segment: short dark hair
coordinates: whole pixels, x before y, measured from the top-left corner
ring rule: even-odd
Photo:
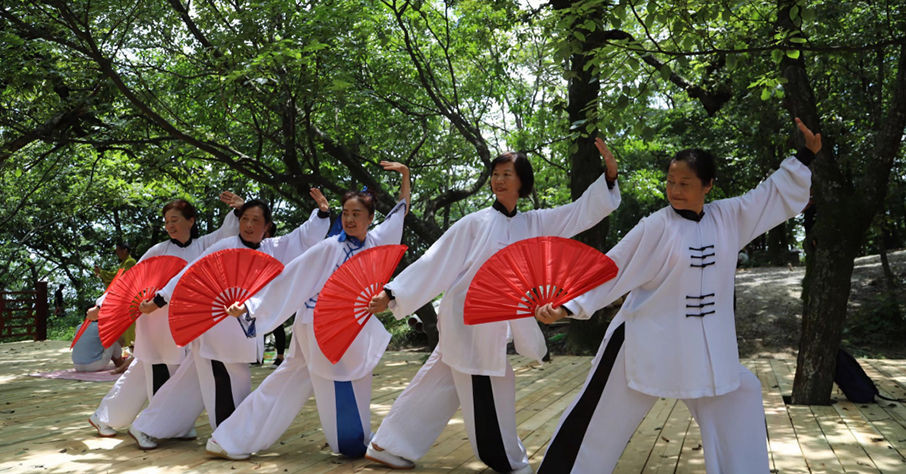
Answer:
[[[247,201],[239,208],[238,213],[238,217],[241,218],[247,210],[253,207],[259,207],[262,211],[266,223],[272,223],[272,214],[270,209],[267,203],[260,199],[254,199]]]
[[[685,162],[687,165],[695,174],[699,178],[703,185],[707,185],[713,181],[716,177],[716,164],[714,156],[706,151],[699,149],[685,149],[676,153],[668,164],[668,168],[675,162]]]
[[[127,242],[123,241],[117,244],[117,248],[125,249],[127,252],[130,251],[131,251],[131,247]]]
[[[267,233],[269,234],[269,237],[275,237],[277,233],[278,229],[278,227],[276,223],[275,222],[271,222],[266,232]]]
[[[516,151],[506,151],[497,156],[491,163],[490,169],[492,173],[496,166],[503,163],[513,162],[516,173],[519,178],[521,183],[521,187],[519,191],[519,197],[527,197],[532,194],[534,183],[534,176],[532,166],[525,153]]]
[[[345,193],[344,194],[341,199],[341,208],[350,199],[355,198],[359,200],[366,208],[369,212],[369,216],[374,215],[375,209],[375,204],[374,200],[376,197],[376,191],[367,187],[360,191],[350,190]]]
[[[195,239],[199,237],[199,234],[197,222],[197,212],[194,206],[187,200],[179,198],[172,201],[165,205],[160,214],[165,217],[167,212],[171,210],[177,210],[186,219],[196,219],[192,227],[190,233],[191,238]]]

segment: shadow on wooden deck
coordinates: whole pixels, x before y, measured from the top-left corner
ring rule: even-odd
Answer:
[[[244,462],[230,462],[208,457],[203,447],[211,432],[205,414],[196,421],[197,441],[162,441],[157,450],[141,452],[123,429],[116,438],[100,438],[86,420],[113,384],[46,379],[26,376],[30,373],[58,370],[71,366],[67,342],[0,343],[0,474],[19,472],[176,472],[323,473],[392,472],[366,460],[355,460],[330,453],[320,428],[315,404],[309,401],[278,444]],[[742,362],[761,379],[768,430],[772,472],[789,473],[828,472],[906,473],[906,407],[899,403],[855,405],[836,392],[838,403],[828,407],[786,407],[781,396],[790,394],[795,361],[756,359]],[[588,357],[559,357],[542,367],[516,355],[510,358],[517,376],[517,425],[535,468],[539,465],[547,443],[561,415],[582,386],[591,364]],[[615,473],[704,473],[700,431],[684,404],[672,399],[659,399],[632,437],[617,467]],[[492,473],[474,457],[458,412],[413,473]],[[372,430],[376,429],[398,395],[420,367],[427,354],[388,352],[374,375]],[[885,395],[906,398],[906,361],[862,360],[863,366]],[[272,371],[266,366],[252,368],[254,387]]]

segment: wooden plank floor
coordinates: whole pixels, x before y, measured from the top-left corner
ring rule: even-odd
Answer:
[[[123,430],[116,438],[99,438],[86,421],[112,383],[79,382],[28,377],[28,373],[63,369],[70,366],[68,342],[49,342],[0,344],[0,474],[15,472],[204,472],[333,474],[393,472],[364,460],[353,460],[331,453],[320,430],[315,404],[309,401],[278,444],[245,462],[229,462],[205,456],[204,445],[211,431],[205,414],[197,420],[198,441],[163,441],[157,450],[146,452],[135,449],[135,443]],[[837,404],[826,407],[785,407],[782,397],[791,393],[795,361],[758,359],[743,362],[762,382],[773,473],[906,473],[906,407],[899,403],[854,405],[836,391]],[[539,465],[547,444],[561,414],[581,388],[590,366],[588,357],[556,357],[553,363],[542,366],[513,355],[517,384],[517,424],[535,469]],[[672,399],[660,399],[632,437],[617,467],[616,473],[704,473],[700,431],[685,405]],[[491,473],[473,456],[458,412],[414,473]],[[388,352],[374,376],[372,427],[376,430],[390,406],[421,365],[427,354]],[[906,398],[906,361],[872,360],[861,362],[871,376],[885,395]],[[272,371],[266,367],[252,369],[254,387]]]

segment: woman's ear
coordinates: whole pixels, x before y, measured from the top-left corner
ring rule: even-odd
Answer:
[[[706,194],[707,195],[713,188],[714,179],[712,178],[707,185],[704,186],[704,194]]]

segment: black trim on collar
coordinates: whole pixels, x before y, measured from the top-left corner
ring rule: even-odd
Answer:
[[[675,208],[671,206],[671,207],[677,214],[686,219],[698,222],[704,217],[705,214],[703,210],[700,214],[696,214],[694,211],[688,210],[680,210]]]
[[[260,242],[258,243],[254,243],[247,241],[240,236],[237,236],[243,244],[245,246],[249,248],[257,250],[261,246]]]
[[[170,238],[170,242],[177,246],[181,248],[185,248],[189,246],[193,241],[194,240],[191,236],[184,244],[176,239]]]
[[[518,212],[518,208],[514,208],[512,212],[509,212],[504,205],[497,200],[495,200],[492,206],[493,208],[501,213],[507,217],[511,218],[515,216]]]

